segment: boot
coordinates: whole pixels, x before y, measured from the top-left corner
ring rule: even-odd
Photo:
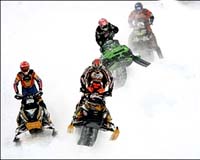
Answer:
[[[20,125],[22,122],[22,120],[20,116],[20,113],[19,113],[16,120],[18,126],[20,126]]]
[[[109,113],[106,118],[105,125],[108,129],[112,129],[112,123],[113,125],[112,121],[111,123],[112,119],[110,115]]]
[[[46,105],[43,100],[39,102],[39,104],[43,109],[44,113],[43,117],[44,115],[43,120],[44,125],[50,125],[51,126],[52,125],[52,121],[51,121],[49,112],[47,110]]]
[[[111,123],[112,119],[111,116],[107,108],[105,108],[104,115],[105,120],[104,125],[107,129],[111,129],[112,131],[113,125],[112,121]]]
[[[40,106],[46,109],[46,105],[42,99],[39,103]]]
[[[44,115],[44,119],[42,120],[44,120],[44,124],[46,124],[50,126],[52,126],[52,122],[50,118],[50,115],[46,108],[43,108],[44,113],[43,117]]]
[[[80,122],[83,117],[83,113],[81,109],[81,105],[80,107],[79,104],[77,104],[76,109],[76,111],[74,113],[72,123],[73,124]]]

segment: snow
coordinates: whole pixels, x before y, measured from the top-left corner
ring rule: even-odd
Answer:
[[[105,17],[112,23],[119,27],[119,32],[115,37],[123,44],[127,44],[128,37],[131,32],[127,22],[128,16],[135,6],[133,1],[82,1],[58,1],[29,1],[19,1],[1,2],[1,34],[1,78],[1,158],[29,159],[40,158],[52,159],[85,158],[162,158],[200,158],[200,124],[200,70],[199,55],[200,47],[198,39],[200,25],[199,20],[200,10],[196,6],[200,6],[200,1],[192,5],[185,5],[176,1],[161,1],[148,1],[142,2],[144,6],[152,11],[156,19],[152,27],[164,56],[162,60],[158,58],[147,68],[140,66],[135,63],[128,68],[128,78],[125,87],[113,90],[113,96],[106,99],[107,105],[114,122],[120,128],[120,135],[116,141],[110,141],[111,132],[100,132],[94,147],[78,146],[77,142],[81,132],[76,129],[74,134],[68,134],[67,129],[72,117],[75,107],[81,96],[79,79],[84,69],[90,65],[93,59],[100,56],[99,48],[95,41],[95,30],[97,26],[98,19]],[[42,79],[44,87],[44,93],[43,97],[58,132],[57,136],[53,137],[48,133],[34,137],[27,133],[23,135],[21,145],[17,146],[12,142],[17,124],[16,119],[20,106],[20,101],[14,99],[13,83],[16,75],[19,70],[19,63],[24,60],[30,61],[31,66]]]

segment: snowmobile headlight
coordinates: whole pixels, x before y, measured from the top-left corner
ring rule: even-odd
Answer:
[[[27,99],[26,102],[26,104],[34,103],[34,99]]]
[[[136,37],[140,37],[145,36],[147,32],[145,31],[147,30],[135,30],[135,33],[134,33]]]
[[[141,28],[145,26],[143,22],[139,22],[137,23],[138,27],[140,27]]]
[[[95,105],[95,110],[100,111],[102,111],[104,108],[105,107],[101,105],[97,105],[96,107]]]
[[[137,37],[135,37],[131,40],[134,42],[138,42],[139,40],[139,38]]]

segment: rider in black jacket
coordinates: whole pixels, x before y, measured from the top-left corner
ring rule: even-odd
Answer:
[[[104,18],[101,18],[98,23],[99,24],[97,28],[96,29],[95,38],[96,36],[96,41],[101,48],[103,44],[108,40],[112,40],[115,34],[118,33],[119,30],[118,27],[117,27],[109,22]]]

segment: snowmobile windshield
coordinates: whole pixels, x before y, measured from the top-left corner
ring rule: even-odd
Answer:
[[[88,98],[88,103],[91,103],[97,105],[105,105],[104,97],[96,95],[90,95]]]

